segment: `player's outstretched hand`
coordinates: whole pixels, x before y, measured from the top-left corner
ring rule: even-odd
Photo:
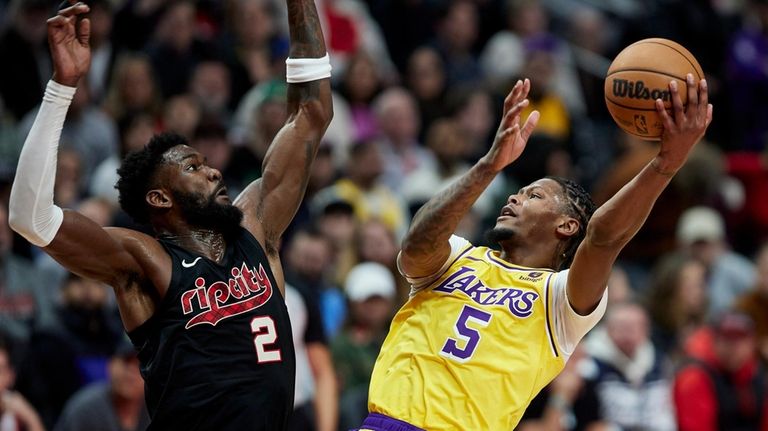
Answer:
[[[503,115],[491,149],[483,158],[495,171],[500,171],[519,157],[524,149],[528,139],[532,133],[539,119],[539,111],[533,111],[521,127],[520,122],[520,116],[523,109],[530,103],[526,98],[530,89],[530,82],[528,78],[523,81],[518,80],[513,88],[504,101]]]
[[[70,6],[59,11],[57,15],[47,20],[48,32],[48,39],[53,62],[54,73],[53,78],[58,83],[69,86],[76,86],[79,80],[89,69],[91,58],[89,42],[90,32],[90,20],[80,16],[89,12],[89,6],[81,2],[74,3],[74,0],[69,0]]]
[[[708,90],[706,80],[702,79],[697,83],[691,73],[686,75],[687,107],[683,106],[676,81],[671,81],[669,85],[673,110],[673,114],[669,116],[660,98],[656,100],[656,109],[663,123],[664,131],[662,136],[660,152],[655,161],[654,167],[658,172],[668,175],[672,175],[677,172],[684,163],[693,147],[703,136],[712,119],[712,105],[708,103]]]

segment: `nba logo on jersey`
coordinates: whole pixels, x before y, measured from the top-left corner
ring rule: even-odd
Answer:
[[[185,315],[192,313],[197,309],[199,310],[188,322],[184,328],[188,329],[199,324],[208,324],[215,326],[220,321],[229,317],[247,312],[266,303],[272,295],[272,285],[261,263],[258,269],[249,269],[244,262],[240,268],[233,267],[230,272],[232,276],[227,282],[217,281],[206,287],[207,281],[202,277],[198,277],[195,281],[195,288],[183,293],[181,299],[182,310]]]
[[[514,315],[524,319],[532,314],[534,302],[540,297],[537,292],[523,288],[505,287],[494,289],[487,286],[474,274],[475,269],[466,266],[462,266],[433,289],[435,291],[448,293],[461,292],[478,304],[483,305],[495,305],[505,307]]]

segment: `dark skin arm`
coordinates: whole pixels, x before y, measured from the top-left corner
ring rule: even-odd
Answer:
[[[311,165],[315,158],[320,141],[333,115],[331,99],[330,79],[314,81],[288,84],[288,104],[289,116],[286,123],[278,133],[268,150],[263,165],[262,178],[249,185],[237,198],[234,203],[245,212],[243,224],[264,246],[281,290],[283,286],[278,254],[279,239],[292,220],[304,195],[309,177]],[[290,58],[319,58],[327,54],[318,16],[313,0],[287,0],[290,35]]]
[[[539,114],[534,110],[521,128],[520,121],[520,112],[529,103],[526,99],[531,83],[526,79],[517,83],[505,100],[502,119],[492,147],[472,168],[449,187],[432,198],[418,211],[403,242],[400,263],[402,270],[411,277],[418,277],[430,275],[438,271],[448,258],[451,250],[449,240],[459,223],[480,195],[491,182],[498,172],[520,156],[538,121]]]
[[[132,231],[121,229],[104,229],[86,217],[74,211],[65,210],[62,224],[52,242],[43,249],[66,268],[79,275],[106,283],[114,287],[126,329],[131,330],[151,316],[154,311],[154,299],[163,294],[170,281],[170,259],[159,244],[151,237]],[[60,84],[74,87],[90,67],[90,48],[89,43],[90,23],[87,18],[77,19],[89,11],[88,6],[78,3],[61,10],[55,17],[48,20],[48,35],[54,70],[53,79]]]
[[[664,123],[664,130],[658,155],[638,174],[595,212],[588,225],[586,237],[577,250],[568,277],[568,296],[572,307],[580,314],[588,314],[597,306],[603,295],[611,269],[619,253],[643,225],[656,200],[678,170],[682,167],[696,143],[700,141],[712,119],[712,106],[708,101],[706,81],[696,82],[690,73],[687,77],[688,106],[684,108],[675,82],[670,82],[673,110],[673,117],[667,113],[661,100],[656,100],[656,108]]]

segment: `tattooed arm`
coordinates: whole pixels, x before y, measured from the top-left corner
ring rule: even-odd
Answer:
[[[244,224],[264,246],[270,256],[276,253],[278,240],[293,218],[304,195],[311,167],[321,139],[333,115],[330,88],[330,80],[326,79],[288,84],[288,119],[271,144],[264,160],[261,179],[248,186],[234,203],[245,212]],[[290,58],[320,58],[326,55],[326,49],[316,9],[313,0],[287,0],[290,37]]]
[[[518,158],[522,152],[539,118],[539,112],[533,111],[521,129],[520,122],[520,112],[528,103],[526,98],[531,85],[527,78],[524,82],[518,81],[504,102],[503,116],[492,147],[472,168],[449,187],[429,200],[415,215],[408,233],[403,241],[399,264],[402,271],[410,277],[416,278],[434,274],[447,261],[451,250],[449,239],[461,220],[498,172]]]

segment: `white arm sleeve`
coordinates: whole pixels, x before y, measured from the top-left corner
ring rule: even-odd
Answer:
[[[567,296],[567,289],[568,269],[557,273],[551,287],[551,308],[553,315],[554,326],[559,350],[567,357],[571,355],[579,341],[597,324],[604,314],[607,306],[607,288],[605,291],[599,304],[590,314],[582,316],[575,311],[571,306]]]
[[[33,244],[42,247],[47,246],[54,238],[63,221],[63,211],[53,201],[58,146],[65,118],[76,88],[65,86],[50,80],[48,84],[37,116],[23,146],[10,196],[9,209],[9,223],[12,228]]]
[[[411,286],[411,295],[417,292],[430,284],[440,277],[459,256],[471,247],[471,243],[465,239],[456,235],[452,235],[449,240],[451,251],[449,256],[440,269],[433,274],[420,277],[411,277],[403,271],[400,264],[402,252],[398,253],[397,262],[398,271],[403,275]]]

